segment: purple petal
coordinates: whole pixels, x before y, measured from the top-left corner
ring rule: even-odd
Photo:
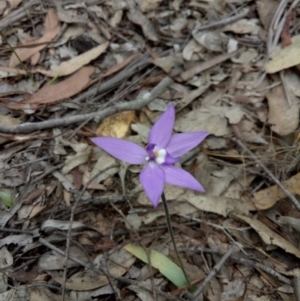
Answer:
[[[192,132],[177,134],[172,136],[170,141],[166,148],[167,152],[174,157],[179,157],[186,153],[195,147],[206,138],[209,134],[209,132],[204,131],[202,132]]]
[[[168,144],[171,138],[173,128],[175,119],[175,109],[173,104],[171,104],[168,108],[160,117],[153,126],[149,133],[148,138],[148,143],[150,144],[154,144],[162,148],[166,147]]]
[[[155,207],[157,207],[164,188],[165,175],[164,172],[161,167],[156,164],[157,163],[149,162],[151,163],[147,164],[140,174],[139,178],[142,185],[150,201],[153,205]]]
[[[202,192],[206,192],[202,186],[191,174],[180,168],[170,165],[163,165],[161,166],[165,173],[165,182],[172,185],[191,189]]]
[[[169,165],[174,164],[180,161],[180,158],[176,158],[172,157],[168,152],[166,155],[164,164]]]
[[[106,137],[96,137],[91,139],[93,143],[94,143],[99,147],[108,153],[112,156],[127,163],[132,164],[141,164],[146,161],[147,153],[145,149],[138,145],[129,141],[124,140],[116,138]]]

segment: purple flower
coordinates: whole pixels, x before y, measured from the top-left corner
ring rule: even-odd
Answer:
[[[109,137],[97,137],[91,139],[96,145],[104,150],[114,157],[130,164],[146,164],[139,177],[141,183],[149,199],[155,208],[158,204],[161,196],[162,195],[165,183],[173,185],[192,189],[201,192],[206,192],[200,184],[192,175],[182,169],[172,165],[179,161],[180,156],[188,152],[202,142],[209,133],[207,132],[193,132],[177,134],[172,136],[172,132],[175,120],[175,110],[174,105],[170,105],[168,108],[157,121],[152,128],[148,136],[148,145],[145,149],[138,145],[128,141]]]

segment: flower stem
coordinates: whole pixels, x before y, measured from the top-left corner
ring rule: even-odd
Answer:
[[[167,204],[167,201],[164,192],[162,194],[162,201],[164,208],[166,217],[167,225],[168,229],[176,255],[179,265],[183,272],[188,284],[188,286],[192,286],[191,285],[190,281],[185,270],[180,256],[176,245],[174,234],[171,223],[171,220]]]

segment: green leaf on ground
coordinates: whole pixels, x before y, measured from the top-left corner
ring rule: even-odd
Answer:
[[[150,260],[153,267],[159,270],[161,274],[162,274],[175,285],[178,287],[182,287],[183,286],[188,285],[187,281],[183,272],[181,268],[176,265],[176,264],[163,254],[155,250],[151,249],[147,249],[149,253]],[[148,264],[148,259],[147,255],[145,251],[142,247],[130,244],[128,244],[123,248],[144,262]]]
[[[7,207],[10,207],[14,205],[14,199],[8,194],[4,192],[1,192],[0,190],[0,198]]]

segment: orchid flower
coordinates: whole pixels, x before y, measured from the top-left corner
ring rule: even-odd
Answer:
[[[114,157],[127,163],[132,164],[146,164],[144,168],[140,174],[139,179],[149,199],[155,208],[158,204],[161,196],[163,192],[165,183],[195,190],[201,192],[206,192],[201,185],[191,174],[180,168],[173,165],[179,161],[181,156],[195,147],[204,140],[209,133],[205,131],[199,132],[191,132],[172,135],[173,128],[175,120],[175,109],[172,103],[156,122],[150,131],[148,137],[148,145],[144,148],[132,142],[116,138],[108,137],[96,137],[91,139],[96,145]]]

